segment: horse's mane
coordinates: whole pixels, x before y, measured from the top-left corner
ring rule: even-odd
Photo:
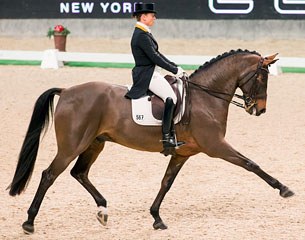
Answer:
[[[199,71],[204,69],[216,62],[222,59],[232,55],[243,53],[251,54],[255,54],[259,56],[261,56],[262,55],[255,51],[250,51],[246,49],[245,50],[239,49],[235,50],[232,50],[228,52],[226,52],[214,58],[209,61],[206,62],[202,65],[190,75],[190,78],[194,75]]]

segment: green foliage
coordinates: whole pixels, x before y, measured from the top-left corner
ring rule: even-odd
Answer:
[[[66,36],[71,33],[67,28],[62,26],[63,25],[56,25],[53,29],[50,27],[47,33],[47,37],[51,38],[51,37],[55,35],[59,35]]]

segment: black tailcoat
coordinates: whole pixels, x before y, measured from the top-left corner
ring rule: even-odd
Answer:
[[[133,85],[129,92],[124,96],[128,98],[135,99],[142,97],[147,94],[148,88],[156,65],[174,74],[176,74],[178,70],[177,65],[169,60],[163,55],[158,51],[158,46],[157,42],[154,38],[151,33],[144,31],[145,30],[140,28],[136,26],[131,40],[131,46],[132,52],[135,62],[135,66],[132,71]]]

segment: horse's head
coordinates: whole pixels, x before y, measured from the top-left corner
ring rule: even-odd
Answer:
[[[243,97],[245,104],[245,109],[249,114],[258,116],[266,112],[267,92],[267,88],[268,76],[269,72],[268,67],[272,64],[279,60],[274,58],[278,55],[276,54],[263,58],[262,56],[257,65],[256,71],[248,73],[239,83],[239,87],[243,93]]]

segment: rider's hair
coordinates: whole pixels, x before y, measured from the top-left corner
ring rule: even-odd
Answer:
[[[137,21],[140,21],[141,19],[141,15],[142,17],[143,13],[137,13],[139,14],[135,14],[134,17]]]

